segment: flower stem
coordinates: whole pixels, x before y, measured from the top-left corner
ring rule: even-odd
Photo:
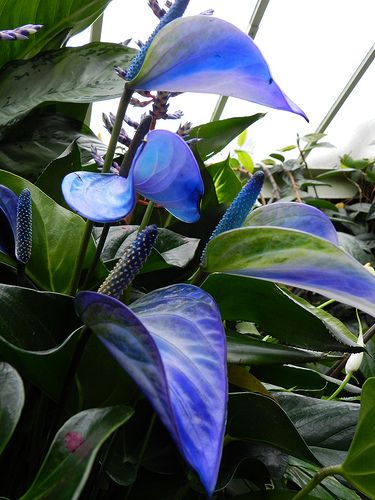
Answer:
[[[141,464],[146,450],[153,430],[156,419],[156,413],[154,412],[152,417],[147,431],[145,436],[137,463],[135,467],[135,473],[137,477],[137,475]],[[129,487],[125,496],[124,500],[129,500],[130,496],[134,483],[129,486]]]
[[[349,372],[344,379],[340,385],[331,396],[326,399],[328,400],[333,400],[345,387],[349,382],[352,376],[352,372]]]
[[[201,267],[199,267],[195,273],[188,279],[188,283],[194,285],[200,286],[206,276],[206,274],[204,271],[203,272]]]
[[[342,474],[342,465],[333,465],[335,466],[330,466],[320,469],[310,481],[294,496],[292,500],[299,500],[303,498],[320,483],[321,483],[323,479],[329,476],[337,474]]]
[[[331,299],[315,307],[318,309],[323,309],[328,306],[336,302],[336,300],[335,299]]]
[[[107,237],[111,226],[110,224],[105,224],[103,227],[101,235],[98,243],[97,246],[95,254],[82,286],[82,289],[86,289],[90,281],[98,263]]]
[[[69,292],[70,295],[74,296],[77,290],[79,283],[81,275],[83,265],[87,250],[90,240],[93,227],[94,223],[86,219],[85,230],[81,242],[78,255],[75,264],[72,278],[71,285]]]
[[[150,220],[154,207],[154,203],[151,201],[149,201],[149,202],[146,209],[144,214],[140,225],[138,229],[138,232],[141,232],[148,224]]]

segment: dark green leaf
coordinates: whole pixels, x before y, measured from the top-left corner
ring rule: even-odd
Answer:
[[[212,122],[195,127],[189,132],[189,138],[197,138],[201,139],[197,145],[197,149],[203,161],[218,153],[244,130],[264,116],[263,112],[251,116],[231,118],[223,120]]]
[[[245,277],[215,273],[207,278],[202,287],[213,296],[219,306],[223,319],[234,320],[252,321],[259,325],[269,334],[291,345],[323,351],[330,350],[336,351],[349,350],[355,346],[355,338],[341,322],[324,311],[317,309],[304,300],[292,294],[272,283]]]
[[[15,369],[8,364],[0,361],[0,456],[12,435],[21,414],[24,403],[24,392],[22,380]]]
[[[22,178],[8,172],[0,171],[0,184],[5,185],[18,195],[24,188],[28,188],[31,193],[33,205],[33,239],[32,256],[26,267],[26,272],[33,282],[44,289],[64,293],[69,291],[74,265],[78,255],[80,243],[85,229],[85,223],[82,218],[60,206],[31,183]],[[91,241],[84,261],[87,268],[92,259],[95,249],[93,241]]]
[[[259,340],[254,339],[245,335],[231,333],[227,335],[227,355],[228,363],[250,365],[264,365],[290,363],[303,363],[315,361],[323,357],[318,353],[313,353]]]
[[[111,0],[72,0],[66,3],[59,0],[35,0],[31,1],[25,0],[12,0],[11,4],[6,0],[0,0],[0,6],[2,29],[20,26],[31,23],[44,25],[41,31],[33,36],[27,41],[19,41],[2,44],[0,60],[0,67],[10,60],[29,58],[51,46],[56,49],[56,44],[60,45],[68,35],[72,35],[81,31],[96,20]]]
[[[0,74],[0,127],[8,126],[39,105],[45,102],[75,102],[86,103],[121,96],[124,84],[112,68],[116,65],[127,66],[130,60],[134,57],[135,51],[122,45],[99,42],[95,42],[82,47],[66,48],[40,54],[31,60],[11,62]],[[84,66],[84,71],[77,69]]]
[[[231,203],[240,190],[242,186],[240,181],[233,171],[230,165],[230,160],[227,159],[221,162],[209,165],[207,168],[208,171],[212,177],[215,187],[218,200],[219,203]]]
[[[230,394],[228,408],[228,415],[227,432],[231,436],[239,439],[266,443],[276,447],[289,454],[306,460],[313,463],[318,463],[301,436],[287,415],[277,403],[269,397],[256,393],[243,392]]]
[[[331,202],[326,200],[311,198],[305,198],[304,200],[306,204],[308,204],[317,208],[323,209],[334,210],[332,211],[338,212],[338,208]]]
[[[158,236],[151,255],[142,270],[143,273],[172,267],[185,267],[194,257],[199,241],[198,239],[185,237],[167,229],[159,228]],[[125,250],[134,240],[139,226],[116,226],[110,228],[109,234],[102,254],[103,261],[111,265],[112,261],[119,259],[123,255]],[[98,239],[100,235],[100,231],[96,231]]]
[[[283,162],[285,161],[285,157],[282,155],[276,153],[272,153],[271,155],[270,153],[270,157],[274,158],[275,159],[281,161],[279,162]]]
[[[8,129],[7,133],[0,142],[0,164],[3,169],[34,181],[49,164],[63,153],[75,140],[82,154],[82,159],[85,163],[91,159],[91,145],[95,146],[102,155],[106,149],[103,144],[92,132],[88,127],[77,121],[62,116],[51,114],[41,115],[37,113],[33,113],[15,126]]]
[[[370,378],[365,383],[363,387],[361,401],[361,407],[358,424],[355,434],[346,459],[342,466],[343,475],[362,492],[371,498],[375,498],[375,438],[374,431],[375,409],[375,378]]]
[[[29,490],[22,496],[22,500],[48,499],[65,500],[78,499],[87,479],[97,454],[101,446],[112,433],[132,416],[133,411],[130,407],[122,406],[115,406],[106,408],[86,410],[70,418],[58,432],[36,477]]]

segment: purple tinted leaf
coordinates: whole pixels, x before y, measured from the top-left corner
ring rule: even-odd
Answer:
[[[281,202],[263,206],[250,213],[245,222],[244,226],[267,226],[282,227],[299,230],[318,236],[327,240],[336,245],[339,245],[337,234],[334,226],[328,217],[320,210],[312,206],[300,203],[288,202]]]
[[[148,50],[143,64],[138,74],[128,85],[135,89],[173,91],[171,92],[197,92],[218,94],[236,97],[274,108],[293,112],[307,119],[302,110],[285,95],[272,78],[268,65],[252,39],[234,26],[220,19],[204,16],[196,16],[177,19],[166,26],[157,34]]]
[[[0,251],[10,256],[14,256],[16,233],[16,224],[17,214],[18,196],[10,189],[0,184],[0,232],[1,236],[0,243]]]
[[[213,299],[199,288],[189,285],[174,285],[153,292],[132,304],[132,310],[114,298],[92,292],[83,292],[78,295],[76,301],[78,313],[82,319],[98,336],[118,362],[134,379],[148,398],[164,424],[171,434],[181,453],[198,474],[209,495],[215,487],[222,449],[226,413],[227,393],[225,336],[219,312]]]
[[[188,223],[196,222],[199,218],[199,205],[203,192],[203,184],[198,165],[190,149],[182,138],[176,134],[163,130],[155,130],[148,133],[145,145],[141,146],[133,163],[135,188],[143,196],[164,207],[177,218]]]
[[[115,222],[128,215],[133,209],[135,205],[135,193],[133,179],[133,171],[131,170],[127,179],[116,174],[104,174],[85,172],[77,172],[69,174],[65,177],[62,183],[62,189],[64,197],[68,205],[78,214],[95,222],[104,223]]]

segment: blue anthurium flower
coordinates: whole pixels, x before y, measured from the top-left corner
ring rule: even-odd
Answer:
[[[106,223],[117,221],[126,216],[134,209],[136,201],[136,192],[156,203],[161,205],[177,218],[185,222],[196,222],[199,218],[199,205],[203,192],[203,184],[198,165],[190,149],[181,137],[171,132],[163,130],[155,130],[148,133],[146,140],[139,148],[133,162],[127,177],[115,174],[104,174],[85,172],[77,172],[67,175],[64,179],[62,185],[63,194],[68,205],[79,214],[95,222]]]
[[[160,419],[167,428],[183,457],[197,473],[208,494],[212,495],[217,479],[225,431],[227,396],[226,353],[225,335],[219,311],[215,302],[206,292],[192,285],[178,284],[154,291],[132,303],[129,307],[113,297],[93,292],[81,292],[76,299],[76,309],[83,322],[94,332],[123,369],[132,377],[149,400]]]
[[[127,74],[128,86],[133,89],[152,90],[161,90],[175,92],[192,92],[211,93],[240,98],[273,108],[289,111],[300,115],[307,119],[303,111],[287,97],[273,79],[266,61],[252,39],[230,23],[213,17],[203,16],[194,16],[174,20],[161,29],[155,36],[146,53],[142,65],[142,58],[138,58],[139,66],[132,64]]]

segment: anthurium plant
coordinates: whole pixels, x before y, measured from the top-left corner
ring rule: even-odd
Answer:
[[[375,391],[371,317],[375,316],[375,274],[342,248],[334,224],[320,209],[306,203],[267,203],[262,193],[264,174],[260,168],[243,179],[226,162],[207,161],[263,115],[236,117],[200,125],[181,122],[175,133],[163,129],[162,119],[181,119],[182,113],[168,111],[176,93],[199,92],[231,96],[306,117],[305,113],[277,85],[261,52],[252,39],[227,22],[206,13],[184,18],[188,0],[178,0],[163,7],[155,0],[147,2],[160,22],[139,51],[124,45],[96,42],[80,47],[66,48],[66,39],[95,22],[110,1],[15,0],[11,8],[2,0],[0,43],[0,443],[0,497],[6,499],[102,499],[293,498],[344,499],[375,498],[375,440],[372,429],[375,406]],[[120,96],[118,114],[104,117],[104,125],[112,135],[106,145],[84,123],[89,103]],[[139,124],[131,115],[133,105],[146,108]],[[345,324],[346,311],[355,312],[359,324]]]

